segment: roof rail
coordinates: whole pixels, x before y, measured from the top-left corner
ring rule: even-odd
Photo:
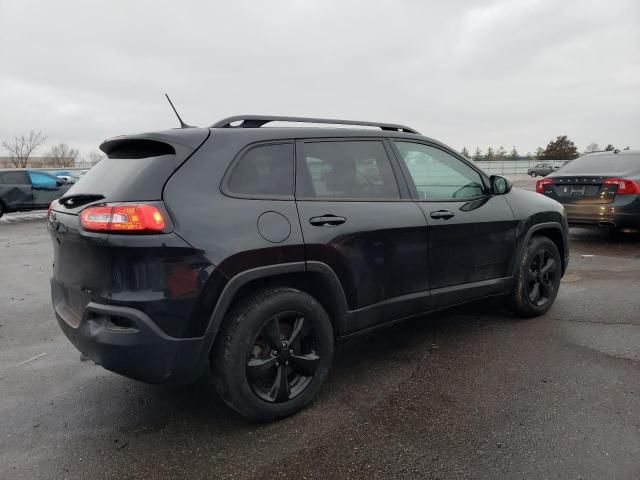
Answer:
[[[387,131],[393,131],[419,134],[418,130],[402,125],[373,122],[334,119],[279,116],[257,115],[238,115],[223,119],[211,125],[211,128],[258,128],[268,123],[277,121],[324,124],[351,125],[379,127],[381,129]],[[243,122],[236,126],[230,125],[236,122]]]

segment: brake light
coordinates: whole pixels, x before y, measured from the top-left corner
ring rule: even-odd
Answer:
[[[85,230],[103,232],[159,232],[164,230],[166,224],[163,213],[159,209],[152,205],[144,204],[118,204],[90,207],[84,209],[80,214],[81,225]]]
[[[53,200],[50,204],[48,208],[47,217],[48,220],[51,220],[52,216],[53,208],[54,208],[54,204],[57,203],[57,200]]]
[[[605,185],[613,186],[617,186],[617,195],[632,194],[640,194],[640,184],[636,181],[630,179],[618,178],[609,178],[604,181]]]
[[[554,183],[552,182],[554,181],[550,178],[545,178],[538,180],[536,183],[536,192],[539,193],[543,194],[544,192],[544,186],[547,185]]]

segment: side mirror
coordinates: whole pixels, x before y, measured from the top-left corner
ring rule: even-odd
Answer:
[[[65,179],[59,178],[57,178],[56,181],[57,185],[60,186],[65,184],[66,183],[67,183]]]
[[[502,195],[506,194],[510,192],[513,186],[512,180],[506,177],[501,176],[497,175],[493,175],[490,177],[491,189],[492,193],[498,195]]]

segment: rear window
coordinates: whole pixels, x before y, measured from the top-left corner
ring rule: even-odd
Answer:
[[[575,173],[582,174],[607,172],[609,169],[611,173],[625,171],[636,171],[640,172],[640,155],[634,154],[611,154],[609,155],[586,155],[571,161],[562,167],[559,171],[561,173]]]
[[[292,143],[282,143],[256,146],[247,151],[234,165],[226,186],[227,194],[254,197],[285,197],[289,198],[293,197],[294,174],[294,151]]]
[[[141,201],[160,200],[162,196],[162,190],[167,180],[184,159],[191,153],[191,149],[179,148],[163,142],[133,139],[125,139],[106,142],[101,148],[109,155],[91,169],[65,193],[64,198],[75,196],[92,196],[99,195],[107,201]]]

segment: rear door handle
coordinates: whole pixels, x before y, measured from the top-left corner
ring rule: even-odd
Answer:
[[[440,211],[435,211],[430,213],[430,217],[434,219],[442,219],[447,220],[455,216],[452,212],[444,210],[438,210]]]
[[[314,217],[310,218],[309,222],[313,225],[318,226],[336,226],[345,223],[346,218],[330,214],[326,214],[326,215]]]

